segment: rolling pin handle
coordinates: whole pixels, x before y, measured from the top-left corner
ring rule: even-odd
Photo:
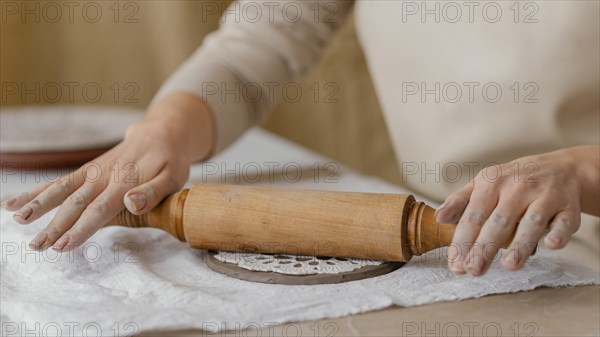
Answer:
[[[414,202],[411,206],[409,211],[407,231],[408,246],[412,255],[417,256],[437,248],[447,246],[451,244],[456,226],[456,224],[446,224],[438,223],[435,218],[435,210],[431,207],[422,202]]]
[[[146,227],[159,228],[169,233],[177,238],[181,241],[186,241],[183,226],[183,214],[186,198],[190,189],[184,189],[170,196],[164,200],[154,209],[147,213],[140,215],[135,215],[131,213],[126,209],[120,212],[114,219],[109,222],[106,226],[120,226],[136,228]]]

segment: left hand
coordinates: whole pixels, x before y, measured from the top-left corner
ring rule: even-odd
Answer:
[[[499,249],[510,237],[518,223],[518,227],[509,249],[500,260],[506,270],[518,270],[533,252],[546,229],[550,229],[544,240],[545,245],[552,250],[562,248],[580,227],[580,212],[599,214],[598,204],[600,176],[600,146],[583,146],[521,158],[506,164],[493,166],[482,170],[467,186],[449,196],[436,212],[437,221],[443,223],[458,223],[453,239],[453,245],[448,248],[448,267],[456,274],[468,273],[475,276],[483,275],[494,259]]]

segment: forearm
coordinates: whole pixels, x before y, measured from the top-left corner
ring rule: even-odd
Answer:
[[[175,93],[189,93],[201,99],[212,113],[214,141],[211,153],[217,153],[232,143],[250,127],[266,119],[268,113],[282,95],[282,88],[289,82],[302,76],[316,61],[337,27],[341,24],[352,6],[352,1],[345,0],[289,1],[289,3],[300,10],[301,15],[295,20],[290,20],[283,8],[282,4],[275,4],[276,10],[270,10],[274,4],[268,1],[237,0],[232,3],[224,16],[219,29],[205,38],[202,45],[164,84],[152,103],[153,107],[166,96]],[[257,16],[258,21],[243,19]],[[272,13],[265,16],[259,13]]]
[[[206,103],[202,102],[198,97],[187,93],[172,93],[162,98],[151,106],[144,119],[130,128],[126,137],[159,137],[166,141],[173,151],[183,156],[185,161],[191,163],[203,160],[210,156],[213,152],[215,135],[213,118]]]
[[[582,212],[596,216],[600,216],[600,145],[591,145],[589,146],[579,146],[570,149],[572,153],[574,162],[576,163],[577,173],[578,178],[581,183],[581,198],[580,200]]]

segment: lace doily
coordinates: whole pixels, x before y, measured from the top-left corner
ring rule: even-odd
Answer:
[[[244,269],[253,271],[270,272],[275,272],[280,274],[295,275],[334,274],[349,272],[363,267],[381,265],[383,261],[359,259],[331,258],[327,257],[303,256],[259,254],[249,253],[223,252],[221,251],[213,255],[217,260],[222,262],[234,264]]]

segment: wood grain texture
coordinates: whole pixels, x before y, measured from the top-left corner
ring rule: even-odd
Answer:
[[[405,231],[407,211],[413,199],[405,195],[274,189],[239,187],[233,185],[199,184],[190,190],[184,209],[184,229],[186,241],[193,247],[231,251],[250,251],[299,255],[317,255],[345,257],[353,256],[370,259],[397,261],[404,261],[408,256],[407,245],[402,235]],[[187,221],[195,225],[187,227]]]
[[[146,215],[134,216],[125,211],[116,217],[110,224],[134,227],[154,227],[163,229],[195,248],[213,250],[299,255],[341,257],[403,262],[409,261],[413,255],[419,255],[436,248],[451,245],[456,224],[440,224],[435,220],[434,209],[421,202],[416,202],[411,195],[259,188],[245,186],[214,184],[197,184],[189,190],[181,191],[168,198]]]

